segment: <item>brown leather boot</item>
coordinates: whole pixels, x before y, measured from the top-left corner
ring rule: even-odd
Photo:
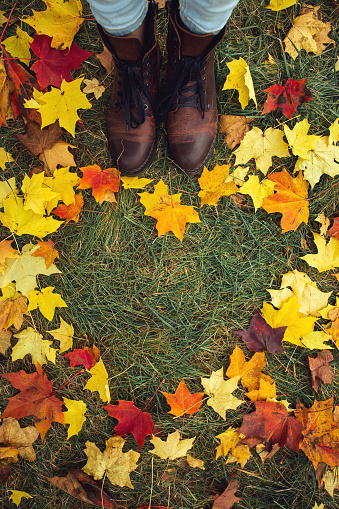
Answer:
[[[112,54],[116,68],[116,72],[108,114],[108,138],[111,154],[122,175],[127,176],[135,176],[141,174],[149,165],[156,147],[156,130],[155,103],[159,82],[159,76],[160,58],[155,26],[157,9],[157,4],[151,0],[148,11],[142,27],[133,32],[128,36],[119,37],[107,33],[102,27],[98,26],[99,33],[104,44]],[[143,30],[144,36],[140,35]]]
[[[212,34],[198,35],[191,32],[184,25],[180,19],[177,1],[167,3],[169,15],[169,24],[167,41],[168,63],[167,76],[170,82],[168,88],[169,92],[158,108],[159,116],[168,113],[167,122],[167,130],[170,155],[176,164],[189,175],[196,175],[203,169],[212,154],[217,136],[218,126],[218,115],[216,97],[214,67],[214,48],[223,39],[225,28],[216,36]]]

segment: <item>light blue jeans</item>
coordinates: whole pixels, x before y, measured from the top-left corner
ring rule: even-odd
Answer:
[[[124,36],[135,30],[143,21],[147,13],[148,7],[148,0],[88,0],[93,14],[98,23],[108,32],[117,36]],[[223,28],[239,0],[180,0],[180,15],[183,22],[192,32],[199,34],[211,33],[216,34]]]

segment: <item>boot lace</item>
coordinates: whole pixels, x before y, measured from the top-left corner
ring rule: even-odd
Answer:
[[[156,112],[160,116],[167,114],[169,111],[178,107],[200,107],[202,111],[202,118],[204,118],[206,106],[204,85],[205,79],[203,76],[205,72],[205,68],[207,57],[194,57],[184,56],[179,61],[176,67],[174,75],[168,87],[169,92],[159,104]]]
[[[125,108],[126,128],[127,132],[131,128],[135,129],[145,122],[145,110],[149,107],[145,102],[145,97],[154,109],[154,104],[149,91],[149,85],[144,82],[149,76],[149,72],[150,66],[149,57],[146,57],[144,62],[130,63],[116,58],[116,65],[118,73],[118,83],[122,89],[116,93],[121,98],[121,102],[115,102],[115,106]],[[135,110],[135,114],[132,114],[132,110]]]

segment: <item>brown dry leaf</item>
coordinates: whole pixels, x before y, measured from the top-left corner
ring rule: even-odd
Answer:
[[[24,317],[23,315],[28,315],[27,308],[27,299],[23,296],[18,294],[13,298],[7,298],[4,300],[0,301],[0,329],[7,329],[12,325],[18,330],[21,328]],[[3,294],[5,289],[3,289]]]
[[[3,274],[6,268],[6,259],[9,258],[17,258],[19,255],[17,250],[12,247],[12,244],[13,240],[4,240],[0,242],[0,273],[2,273]]]
[[[12,332],[2,329],[0,331],[0,354],[6,356],[6,352],[11,345],[10,338],[11,340]]]
[[[12,111],[10,99],[10,94],[12,86],[13,86],[10,80],[8,79],[3,59],[0,59],[0,128],[2,125],[7,126],[7,121],[5,120],[14,115],[9,113]]]
[[[256,451],[260,457],[261,461],[263,462],[267,460],[272,458],[280,449],[280,446],[277,444],[273,444],[272,448],[270,452],[266,450],[266,446],[263,444],[258,444],[256,447]]]
[[[102,53],[96,55],[99,60],[104,68],[106,69],[107,73],[110,73],[114,68],[114,64],[113,57],[109,50],[104,46],[104,49]]]
[[[63,167],[76,166],[73,155],[69,152],[68,148],[76,148],[76,147],[65,142],[59,139],[50,149],[46,150],[39,155],[39,160],[43,162],[45,170],[47,174],[52,175],[57,167],[59,165]]]
[[[59,125],[58,120],[52,124],[42,129],[38,123],[34,122],[27,122],[25,125],[25,130],[26,134],[14,134],[15,138],[21,143],[29,150],[32,155],[37,156],[41,153],[52,148],[53,146],[59,139],[62,134],[62,131]]]
[[[105,90],[105,87],[101,85],[97,78],[94,78],[90,80],[88,79],[84,79],[83,82],[86,86],[82,91],[86,94],[93,93],[95,98],[98,99],[100,98]]]
[[[327,233],[327,231],[330,225],[330,221],[322,212],[316,217],[315,221],[319,222],[321,226],[320,230],[320,234],[322,235],[326,235]]]
[[[225,132],[225,136],[224,140],[227,147],[232,150],[242,141],[245,135],[250,129],[249,124],[254,119],[243,116],[229,115],[221,115],[219,122],[219,129],[221,133]]]
[[[308,356],[308,361],[312,379],[312,386],[317,393],[321,381],[322,382],[328,384],[332,383],[333,376],[333,372],[332,368],[329,364],[334,358],[332,354],[328,350],[324,350],[318,354],[316,358]]]
[[[233,505],[242,499],[235,496],[236,491],[239,489],[239,485],[237,479],[232,478],[234,479],[230,479],[229,483],[225,491],[219,496],[215,500],[212,509],[230,509]]]
[[[0,444],[17,449],[17,454],[28,461],[34,461],[36,457],[34,449],[32,445],[34,441],[39,437],[39,433],[35,426],[29,426],[25,428],[21,428],[18,422],[15,418],[10,417],[3,420],[3,422],[0,428]]]

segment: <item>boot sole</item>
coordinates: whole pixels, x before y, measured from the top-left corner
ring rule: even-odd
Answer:
[[[218,136],[218,131],[217,131],[211,146],[207,155],[204,160],[198,167],[191,169],[185,169],[178,165],[172,155],[171,150],[169,145],[168,144],[168,149],[169,155],[172,160],[176,165],[177,167],[178,173],[186,174],[187,176],[192,177],[197,176],[203,169],[206,165],[210,159],[215,148]]]

